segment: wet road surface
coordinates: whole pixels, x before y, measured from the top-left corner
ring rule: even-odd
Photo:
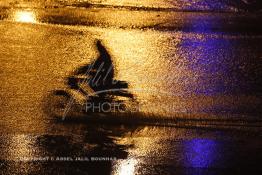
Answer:
[[[1,60],[0,76],[1,80],[0,101],[1,107],[0,130],[0,169],[2,174],[119,174],[237,174],[245,173],[260,174],[261,150],[261,45],[262,36],[256,21],[260,21],[257,15],[249,14],[242,18],[240,14],[171,13],[163,12],[163,16],[156,20],[154,12],[131,12],[127,10],[119,11],[107,9],[107,15],[101,16],[98,8],[97,13],[56,9],[48,11],[22,9],[3,10],[0,24]],[[90,123],[84,119],[69,121],[69,122],[57,120],[44,112],[49,107],[46,103],[47,94],[53,90],[65,88],[65,78],[76,68],[94,59],[98,54],[94,45],[96,39],[101,39],[112,55],[115,66],[117,79],[127,81],[131,85],[130,90],[137,97],[143,117],[157,117],[157,121],[167,118],[174,121],[172,128],[168,122],[161,126],[151,126],[141,123],[110,124],[100,121]],[[139,18],[145,16],[144,20],[131,21],[130,15]],[[245,19],[255,19],[251,26],[245,24]],[[127,21],[113,18],[117,14]],[[71,13],[80,18],[70,18]],[[92,25],[89,18],[94,19]]]

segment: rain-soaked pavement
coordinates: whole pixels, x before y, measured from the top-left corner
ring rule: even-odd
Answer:
[[[135,2],[125,1],[121,4],[111,1],[103,1],[105,5],[98,4],[92,5],[69,0],[67,5],[57,1],[50,1],[44,10],[38,0],[13,3],[7,0],[0,3],[2,7],[0,11],[0,58],[1,62],[0,77],[1,84],[0,95],[0,174],[111,174],[115,175],[148,174],[261,174],[262,149],[261,134],[261,109],[262,40],[261,13],[248,12],[234,13],[242,8],[231,4],[227,4],[222,8],[223,1],[216,1],[218,5],[208,6],[209,1],[196,1],[195,5],[189,2],[182,4],[155,2],[153,6],[151,1],[140,1],[148,6],[138,6]],[[129,91],[135,95],[140,114],[128,114],[128,120],[118,120],[119,114],[114,115],[109,121],[99,120],[91,122],[84,117],[61,121],[49,115],[52,105],[49,98],[52,91],[66,88],[65,80],[76,68],[94,60],[99,55],[94,43],[97,39],[101,40],[112,56],[115,69],[116,79],[129,82]],[[221,14],[221,9],[216,6],[227,10]]]

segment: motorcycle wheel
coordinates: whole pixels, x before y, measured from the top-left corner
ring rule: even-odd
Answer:
[[[46,104],[45,107],[45,111],[49,116],[57,118],[57,119],[66,120],[73,117],[77,115],[81,110],[77,104],[75,103],[74,99],[70,97],[70,96],[66,91],[62,90],[58,90],[51,93],[47,96]]]

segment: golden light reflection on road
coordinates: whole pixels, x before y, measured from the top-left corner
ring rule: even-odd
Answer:
[[[28,162],[32,161],[35,157],[39,157],[39,148],[36,146],[35,137],[31,135],[19,134],[11,134],[5,136],[1,138],[1,151],[2,151],[0,156],[2,160],[6,160],[12,162],[14,162],[10,164],[10,170],[20,172],[20,174],[31,174],[31,171],[35,168],[32,166],[30,166],[30,164],[24,162]],[[17,174],[15,173],[10,173],[13,174]]]
[[[165,155],[165,149],[161,143],[160,145],[162,136],[163,136],[167,133],[164,129],[162,131],[157,128],[152,128],[146,127],[142,129],[138,129],[136,132],[129,133],[121,138],[122,139],[117,140],[117,144],[124,145],[136,145],[128,151],[129,153],[127,159],[122,160],[118,160],[113,168],[113,175],[134,175],[138,173],[140,171],[143,164],[145,164],[151,160],[147,160],[148,156],[153,156],[153,155],[157,157]],[[146,137],[149,133],[155,136],[156,137]]]
[[[10,156],[9,157],[20,160],[26,158],[32,157],[34,155],[35,149],[32,144],[32,141],[29,136],[23,135],[16,135],[10,138],[9,152],[8,150]]]
[[[35,23],[37,22],[35,13],[32,11],[17,11],[16,13],[15,11],[14,20],[14,21],[18,22],[29,23]]]
[[[119,175],[134,175],[135,173],[135,167],[137,163],[136,159],[132,158],[125,160],[121,160],[119,164],[118,169],[116,174]]]

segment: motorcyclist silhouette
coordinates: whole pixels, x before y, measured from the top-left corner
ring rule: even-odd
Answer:
[[[93,62],[90,64],[85,65],[77,69],[74,73],[74,75],[84,75],[89,76],[89,77],[88,81],[83,83],[87,83],[94,91],[99,91],[107,89],[111,87],[113,81],[114,75],[114,68],[112,62],[111,56],[110,55],[106,49],[102,44],[100,40],[99,39],[96,43],[97,51],[98,49],[99,54],[98,58]],[[79,88],[79,82],[75,82],[75,79],[70,79],[69,77],[69,84],[70,84],[72,88]]]
[[[122,110],[126,108],[124,101],[131,100],[133,103],[135,100],[134,95],[128,91],[128,83],[125,81],[114,80],[114,69],[111,57],[109,53],[106,48],[102,45],[101,41],[97,40],[96,45],[99,55],[97,59],[91,63],[82,66],[75,70],[67,79],[67,85],[70,87],[63,90],[57,90],[53,92],[51,98],[50,103],[54,103],[53,108],[48,112],[53,114],[52,115],[64,118],[72,108],[70,115],[74,115],[80,111],[83,112],[100,112],[100,106],[98,110],[97,106],[103,105],[103,110],[106,111],[117,110],[115,109]],[[99,111],[90,110],[91,108]],[[121,99],[116,98],[121,96]],[[117,108],[113,107],[117,105]],[[94,106],[97,108],[92,108]]]

